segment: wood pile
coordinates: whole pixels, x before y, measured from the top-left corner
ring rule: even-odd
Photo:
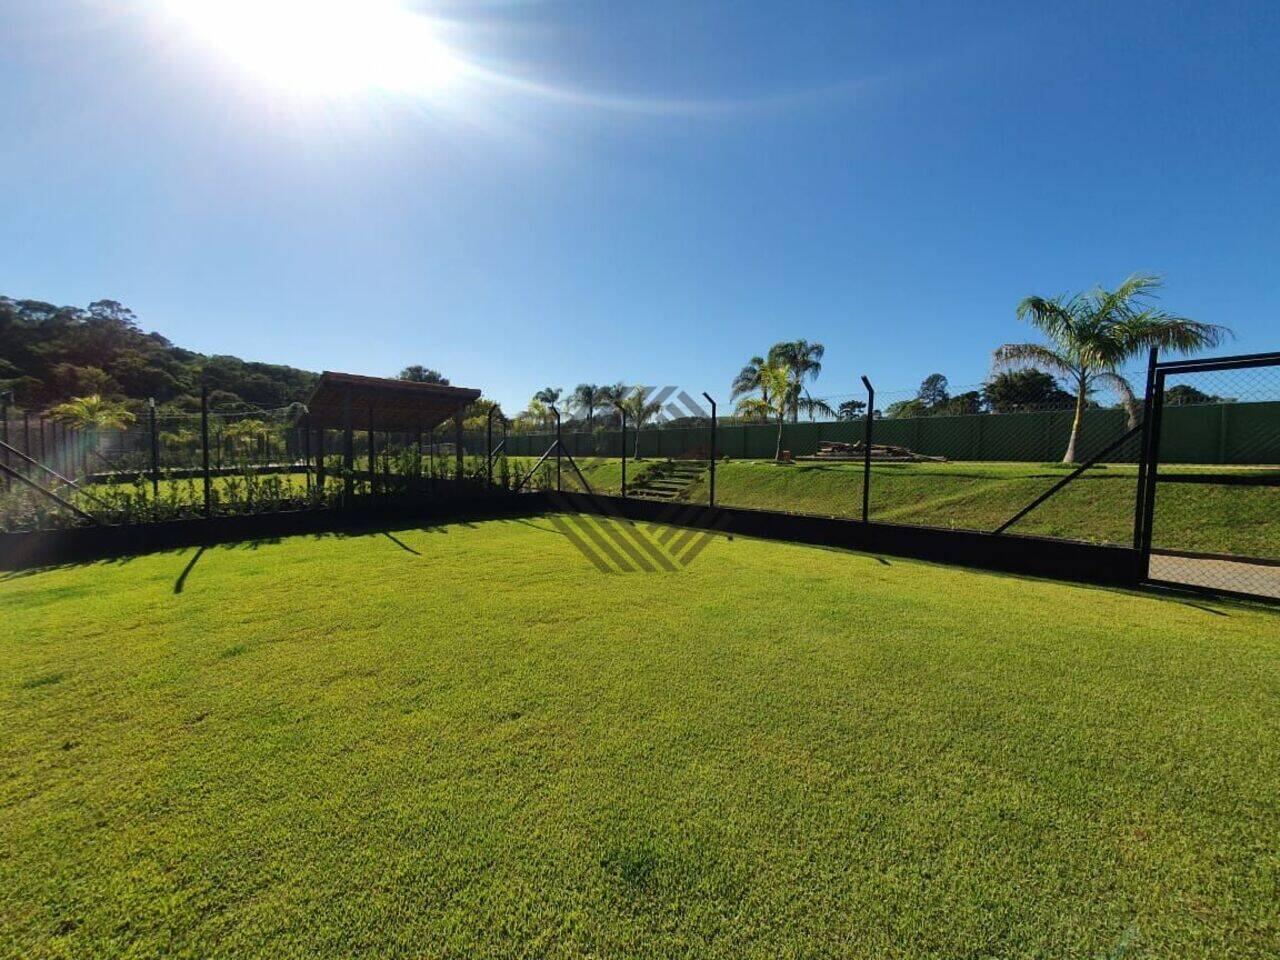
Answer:
[[[848,443],[837,441],[819,441],[816,456],[796,458],[805,460],[842,461],[861,461],[865,459],[865,446],[862,441]],[[945,457],[923,455],[901,446],[872,443],[870,450],[870,459],[874,462],[947,462]]]

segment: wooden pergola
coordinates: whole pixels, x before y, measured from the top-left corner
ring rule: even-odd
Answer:
[[[431,431],[450,418],[454,420],[457,475],[461,477],[463,469],[462,423],[464,410],[481,397],[481,391],[476,389],[324,371],[307,405],[309,429],[318,431],[317,474],[319,482],[323,484],[324,430],[340,430],[343,434],[343,454],[348,494],[353,486],[354,449],[354,430],[368,430],[370,475],[374,479],[375,432],[410,434],[415,435],[420,450],[423,431]]]

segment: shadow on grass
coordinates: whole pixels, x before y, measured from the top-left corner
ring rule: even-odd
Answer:
[[[382,536],[389,540],[401,549],[416,556],[421,556],[421,553],[408,545],[389,532],[385,531],[380,531]]]
[[[175,581],[173,589],[174,594],[181,594],[185,588],[186,582],[190,574],[204,553],[206,548],[201,545],[195,552],[178,577]]]

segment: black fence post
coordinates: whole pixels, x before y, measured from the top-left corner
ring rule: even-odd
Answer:
[[[463,479],[464,470],[463,437],[463,417],[464,409],[461,405],[456,411],[454,416],[455,430],[455,481],[460,486]]]
[[[427,454],[428,462],[428,482],[433,494],[435,490],[436,470],[436,454],[435,427],[428,428]]]
[[[311,448],[312,432],[309,412],[303,415],[302,424],[302,456],[304,467],[304,472],[307,494],[310,495],[313,489]]]
[[[1150,348],[1143,406],[1143,431],[1140,443],[1137,484],[1135,495],[1135,505],[1133,535],[1134,550],[1141,550],[1143,543],[1143,530],[1149,470],[1149,463],[1156,371],[1158,360],[1158,348]]]
[[[343,454],[344,476],[343,501],[344,506],[349,506],[351,499],[354,495],[354,440],[352,418],[352,398],[350,389],[345,390],[343,406]]]
[[[415,455],[413,478],[414,489],[416,493],[421,493],[422,487],[422,467],[423,445],[423,433],[420,420],[416,425],[414,445]]]
[[[1143,503],[1142,535],[1139,547],[1140,555],[1140,576],[1144,581],[1149,577],[1150,557],[1153,539],[1154,512],[1158,474],[1160,435],[1163,408],[1165,372],[1157,369],[1154,381],[1154,395],[1145,457],[1147,469],[1144,488]]]
[[[370,494],[376,496],[379,492],[379,487],[377,479],[377,472],[373,408],[371,404],[368,410],[368,428],[367,432],[368,448],[368,461]]]
[[[7,445],[9,441],[9,406],[13,396],[11,390],[0,394],[0,439]],[[10,456],[6,448],[3,454],[3,462],[6,467],[10,467]],[[12,484],[7,471],[4,476],[4,485],[7,489]]]
[[[863,375],[861,379],[868,394],[865,426],[864,447],[864,464],[862,518],[863,523],[869,522],[869,499],[871,479],[871,448],[873,435],[874,413],[874,389],[867,376]]]
[[[326,478],[325,473],[325,454],[326,440],[325,429],[322,425],[316,432],[316,458],[315,463],[317,492],[323,496]]]
[[[148,399],[150,446],[150,463],[153,493],[153,497],[158,499],[159,493],[158,489],[159,479],[159,457],[156,404],[154,397]]]
[[[208,399],[208,384],[202,384],[201,391],[201,425],[204,513],[207,518],[211,516],[212,508],[209,446]]]
[[[487,418],[486,439],[486,484],[492,487],[493,483],[492,469],[493,463],[493,437],[492,422],[494,413],[498,409],[496,405],[490,408]]]
[[[621,435],[621,495],[624,500],[627,496],[627,464],[626,409],[620,404],[616,405],[620,415]]]
[[[702,395],[707,399],[711,406],[711,436],[710,459],[709,496],[709,506],[715,507],[715,499],[717,440],[717,403],[705,390]]]
[[[562,451],[561,428],[561,418],[559,412],[554,404],[550,404],[550,409],[555,417],[556,421],[556,488],[557,492],[561,492],[561,455]]]

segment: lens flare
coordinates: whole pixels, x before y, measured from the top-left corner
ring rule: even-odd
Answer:
[[[441,40],[437,23],[390,0],[163,0],[167,10],[192,37],[239,68],[272,85],[296,94],[347,95],[368,91],[417,94],[433,93],[457,79],[464,64]]]

